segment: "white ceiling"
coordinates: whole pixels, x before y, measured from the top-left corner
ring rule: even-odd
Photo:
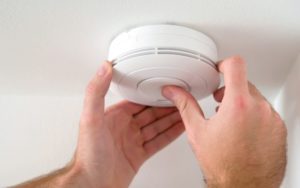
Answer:
[[[82,97],[85,86],[101,62],[106,59],[109,42],[114,36],[125,29],[144,24],[163,23],[181,24],[202,31],[210,36],[217,42],[220,58],[238,54],[245,58],[248,66],[249,79],[257,85],[271,101],[284,81],[292,64],[300,53],[300,1],[294,0],[254,0],[250,1],[230,0],[225,1],[213,0],[83,0],[0,0],[0,95],[63,96],[61,100],[68,101],[69,96],[77,96]],[[198,168],[186,143],[186,138],[180,140],[149,162],[134,183],[133,187],[185,187],[184,183],[190,187],[198,187]],[[209,99],[202,103],[208,116],[212,114],[215,107]],[[108,105],[118,100],[110,92]],[[72,113],[72,105],[63,112],[57,110],[59,114]],[[36,113],[33,105],[32,109],[29,101],[27,110]],[[28,131],[32,129],[29,121],[24,123]],[[197,173],[187,174],[188,177],[182,178],[178,175],[186,175],[185,171]],[[44,130],[52,130],[50,121]],[[55,104],[50,98],[46,98],[47,102]],[[67,132],[62,126],[58,132]],[[160,186],[155,182],[158,177],[161,182]],[[174,161],[181,161],[182,163],[174,165]],[[15,115],[12,107],[11,114],[11,118]],[[23,109],[22,114],[28,113]],[[54,139],[49,135],[48,140]],[[176,173],[179,167],[181,172]],[[79,104],[75,111],[79,110]],[[13,134],[9,137],[14,138]],[[144,185],[146,180],[148,184]]]
[[[217,43],[219,50],[220,59],[237,53],[247,60],[250,80],[260,87],[268,98],[272,98],[284,80],[291,65],[295,60],[300,51],[300,3],[296,0],[265,0],[243,1],[233,0],[227,1],[205,0],[153,0],[149,1],[135,0],[67,0],[62,1],[44,0],[29,0],[25,1],[11,0],[0,0],[0,95],[82,95],[86,84],[101,62],[106,59],[109,42],[118,32],[133,26],[152,23],[174,23],[189,26],[204,32],[214,38]]]

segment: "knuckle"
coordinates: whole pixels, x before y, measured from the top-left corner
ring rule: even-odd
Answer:
[[[85,114],[85,116],[84,114],[80,120],[80,124],[87,125],[94,125],[98,123],[97,117],[96,119],[93,115]]]
[[[188,106],[188,98],[186,97],[180,97],[182,98],[178,99],[178,101],[177,105],[181,112],[183,113],[187,110]]]
[[[247,96],[243,95],[237,95],[235,98],[234,102],[234,106],[236,110],[241,111],[245,111],[249,108],[250,104],[249,98]]]
[[[261,100],[261,102],[260,100],[256,106],[255,110],[257,115],[263,122],[267,122],[270,121],[271,113],[272,115],[272,110],[268,102],[267,102],[263,100]]]
[[[266,100],[264,96],[263,96],[259,90],[255,85],[248,81],[248,86],[250,94],[254,97],[264,100]]]
[[[91,81],[87,86],[85,92],[86,90],[86,94],[91,94],[95,92],[97,87],[95,83],[93,82],[95,81]]]
[[[250,93],[251,93],[255,94],[258,90],[255,85],[253,85],[249,80],[248,82],[248,86]]]
[[[264,100],[260,100],[258,103],[258,109],[259,109],[261,113],[266,114],[270,114],[272,111],[270,104]]]

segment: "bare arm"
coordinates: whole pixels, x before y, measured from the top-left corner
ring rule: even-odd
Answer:
[[[143,163],[149,158],[174,140],[185,130],[179,113],[176,108],[162,108],[148,107],[123,101],[104,110],[104,97],[109,87],[112,75],[112,68],[110,63],[106,62],[93,78],[87,87],[85,100],[80,122],[79,138],[76,151],[72,163],[64,168],[40,178],[28,182],[17,186],[17,188],[42,188],[46,187],[65,188],[127,188]]]
[[[84,177],[80,169],[74,165],[73,161],[72,163],[63,168],[42,176],[16,186],[13,187],[16,188],[46,188],[55,187],[60,188],[58,187],[69,188],[74,188],[87,187],[88,183]]]
[[[164,95],[172,101],[176,105],[180,112],[186,128],[188,138],[194,152],[202,170],[209,188],[278,188],[284,176],[286,161],[286,143],[287,131],[284,123],[280,117],[260,93],[252,84],[248,82],[246,75],[246,67],[244,61],[238,57],[233,57],[222,61],[218,66],[220,72],[224,74],[225,87],[221,88],[215,92],[214,96],[216,101],[220,103],[217,113],[209,119],[205,118],[200,107],[192,95],[181,89],[176,87],[168,87],[164,88]]]

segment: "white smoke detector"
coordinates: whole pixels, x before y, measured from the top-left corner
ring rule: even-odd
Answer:
[[[198,100],[203,98],[209,95],[219,87],[220,79],[215,63],[218,59],[216,46],[212,39],[200,32],[185,27],[173,25],[149,25],[132,29],[122,33],[115,37],[111,43],[109,50],[109,55],[108,60],[113,62],[114,67],[111,88],[113,92],[119,94],[124,98],[132,102],[152,106],[173,106],[172,103],[162,96],[162,87],[168,85],[173,85],[181,87],[190,92]]]

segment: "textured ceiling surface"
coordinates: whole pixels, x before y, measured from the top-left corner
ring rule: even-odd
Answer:
[[[234,0],[226,1],[196,0],[167,0],[163,1],[157,0],[148,1],[134,0],[67,0],[61,1],[45,0],[41,1],[37,0],[20,1],[16,0],[0,0],[0,95],[81,95],[89,79],[103,60],[107,58],[107,50],[110,40],[117,34],[125,29],[144,24],[167,23],[185,25],[204,32],[209,35],[217,42],[220,59],[231,55],[238,54],[245,58],[248,65],[249,77],[268,97],[272,98],[284,80],[291,65],[300,51],[300,1],[284,0],[273,1],[269,0],[240,1]]]

